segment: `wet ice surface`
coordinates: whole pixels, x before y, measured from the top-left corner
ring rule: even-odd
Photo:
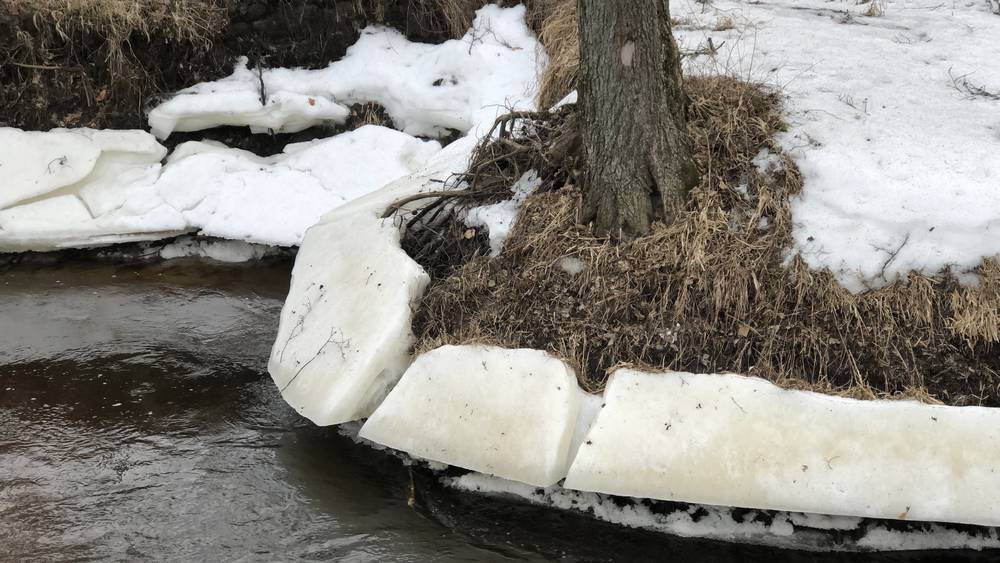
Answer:
[[[288,260],[230,266],[182,260],[161,264],[130,265],[73,263],[0,266],[0,560],[216,560],[266,561],[294,559],[364,561],[633,560],[645,557],[683,561],[872,561],[872,556],[802,554],[687,540],[619,528],[572,514],[443,488],[435,477],[415,471],[416,506],[408,507],[411,475],[398,459],[356,444],[331,429],[316,429],[285,405],[264,370],[288,280]],[[943,561],[941,554],[893,554],[879,561]],[[955,561],[989,560],[990,554],[948,554]]]

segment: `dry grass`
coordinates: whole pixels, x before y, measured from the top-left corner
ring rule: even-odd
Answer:
[[[730,17],[726,16],[718,19],[715,25],[712,30],[716,32],[720,32],[733,29],[736,27],[734,20]]]
[[[800,190],[801,180],[792,162],[784,157],[782,168],[763,174],[750,161],[764,148],[780,155],[771,138],[783,128],[779,96],[760,87],[723,77],[688,79],[691,108],[690,125],[703,178],[677,222],[657,225],[649,236],[618,244],[594,237],[588,226],[579,224],[580,193],[562,177],[528,200],[501,255],[493,259],[477,256],[434,280],[414,317],[420,351],[446,343],[478,342],[545,349],[576,364],[582,385],[594,391],[603,387],[609,369],[625,364],[703,372],[751,373],[785,385],[859,397],[906,397],[957,404],[1000,404],[998,344],[1000,264],[990,260],[981,267],[982,284],[963,288],[948,275],[932,278],[913,274],[904,282],[856,296],[842,289],[828,272],[813,271],[797,259],[784,263],[792,226],[788,200]]]
[[[141,38],[149,41],[156,37],[168,42],[186,43],[201,49],[209,48],[214,37],[224,30],[228,22],[225,6],[218,0],[0,0],[0,10],[23,21],[31,20],[33,29],[21,29],[21,56],[11,54],[12,63],[43,65],[56,56],[52,49],[96,49],[102,52],[109,73],[122,80],[136,80],[143,72],[130,52],[134,39]]]
[[[868,5],[862,15],[868,17],[880,17],[885,15],[887,6],[887,0],[865,0],[858,3],[867,3]]]
[[[193,68],[211,67],[213,43],[228,26],[228,14],[221,0],[0,0],[0,123],[41,128],[49,126],[101,126],[103,117],[127,112],[140,117],[145,98]]]
[[[529,20],[533,22],[540,41],[544,46],[550,62],[542,75],[538,102],[540,107],[549,108],[568,94],[575,86],[579,63],[579,42],[575,0],[535,0],[529,4],[530,15]]]
[[[421,33],[433,35],[442,35],[454,38],[460,38],[469,30],[476,10],[486,4],[488,0],[408,0],[404,3],[394,0],[354,0],[355,13],[377,22],[386,22],[388,14],[394,9],[402,8],[407,19],[413,23]]]
[[[344,126],[346,130],[353,130],[368,125],[375,125],[384,127],[393,128],[393,124],[392,120],[384,106],[375,102],[369,102],[351,105],[349,116]]]

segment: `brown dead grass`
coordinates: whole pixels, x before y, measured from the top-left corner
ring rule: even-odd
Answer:
[[[396,27],[415,40],[437,42],[465,34],[476,11],[486,0],[343,0],[324,2],[305,0],[263,0],[243,3],[232,0],[0,0],[0,124],[38,129],[56,126],[141,127],[144,123],[142,111],[160,95],[201,81],[216,79],[228,73],[235,56],[248,55],[253,65],[321,67],[339,56],[357,38],[357,29],[371,22]]]
[[[786,264],[785,251],[791,244],[791,218],[788,202],[802,187],[795,165],[785,157],[781,169],[762,174],[750,161],[764,148],[780,155],[771,138],[783,128],[778,94],[726,77],[688,79],[691,102],[690,128],[703,178],[681,216],[671,225],[658,224],[649,236],[617,244],[593,236],[589,227],[578,222],[581,193],[573,186],[554,181],[527,201],[501,255],[493,259],[477,255],[434,280],[414,316],[419,352],[444,344],[475,342],[545,349],[575,364],[583,387],[600,390],[610,369],[623,364],[701,372],[736,372],[764,377],[783,385],[863,398],[902,397],[956,404],[1000,404],[1000,360],[996,351],[1000,321],[1000,263],[992,259],[981,266],[979,286],[961,286],[947,273],[933,278],[911,274],[907,280],[857,296],[842,289],[828,272],[812,271],[796,257]],[[563,266],[575,260],[581,271],[573,276]]]
[[[214,43],[228,27],[227,10],[221,0],[0,0],[0,124],[46,128],[50,126],[102,126],[105,120],[135,122],[139,119],[118,119],[115,115],[127,113],[140,117],[146,96],[189,73],[198,74],[194,69],[219,66],[210,55]]]
[[[425,34],[449,36],[453,38],[460,38],[469,30],[476,10],[486,4],[488,0],[407,0],[403,3],[396,0],[355,0],[355,12],[376,22],[386,22],[388,14],[402,3],[407,20],[413,23],[418,29],[409,31],[419,31]]]
[[[538,101],[541,108],[549,108],[566,96],[575,86],[579,63],[578,25],[576,15],[576,0],[534,0],[529,6],[530,18],[533,22],[540,41],[544,46],[550,62],[542,74]]]
[[[199,48],[209,49],[213,38],[225,29],[227,22],[226,9],[220,0],[0,0],[0,11],[18,19],[31,20],[33,29],[23,29],[19,31],[21,56],[11,55],[14,63],[43,65],[57,55],[48,51],[57,45],[64,49],[97,49],[103,53],[109,73],[123,80],[134,80],[142,73],[130,51],[131,43],[138,35],[148,41],[157,36],[169,42],[186,43]]]

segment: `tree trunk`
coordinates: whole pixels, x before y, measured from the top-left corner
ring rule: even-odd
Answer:
[[[582,138],[585,145],[587,167],[584,190],[584,221],[593,222],[598,234],[616,237],[632,237],[646,234],[656,213],[661,213],[665,221],[671,220],[697,181],[697,169],[693,159],[686,121],[686,100],[683,89],[679,51],[671,33],[668,0],[578,0],[581,65],[578,87],[582,112]]]

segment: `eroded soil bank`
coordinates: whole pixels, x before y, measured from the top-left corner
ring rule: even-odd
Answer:
[[[413,40],[439,42],[466,31],[473,10],[474,2],[455,2],[360,0],[311,1],[261,0],[234,2],[222,0],[191,0],[172,2],[87,1],[64,3],[42,0],[0,0],[0,125],[43,131],[54,127],[145,128],[145,110],[161,96],[202,81],[217,79],[229,74],[236,57],[248,56],[251,66],[319,68],[340,57],[357,40],[360,30],[370,23],[386,24],[402,31]],[[455,4],[453,14],[443,14],[438,5]]]

